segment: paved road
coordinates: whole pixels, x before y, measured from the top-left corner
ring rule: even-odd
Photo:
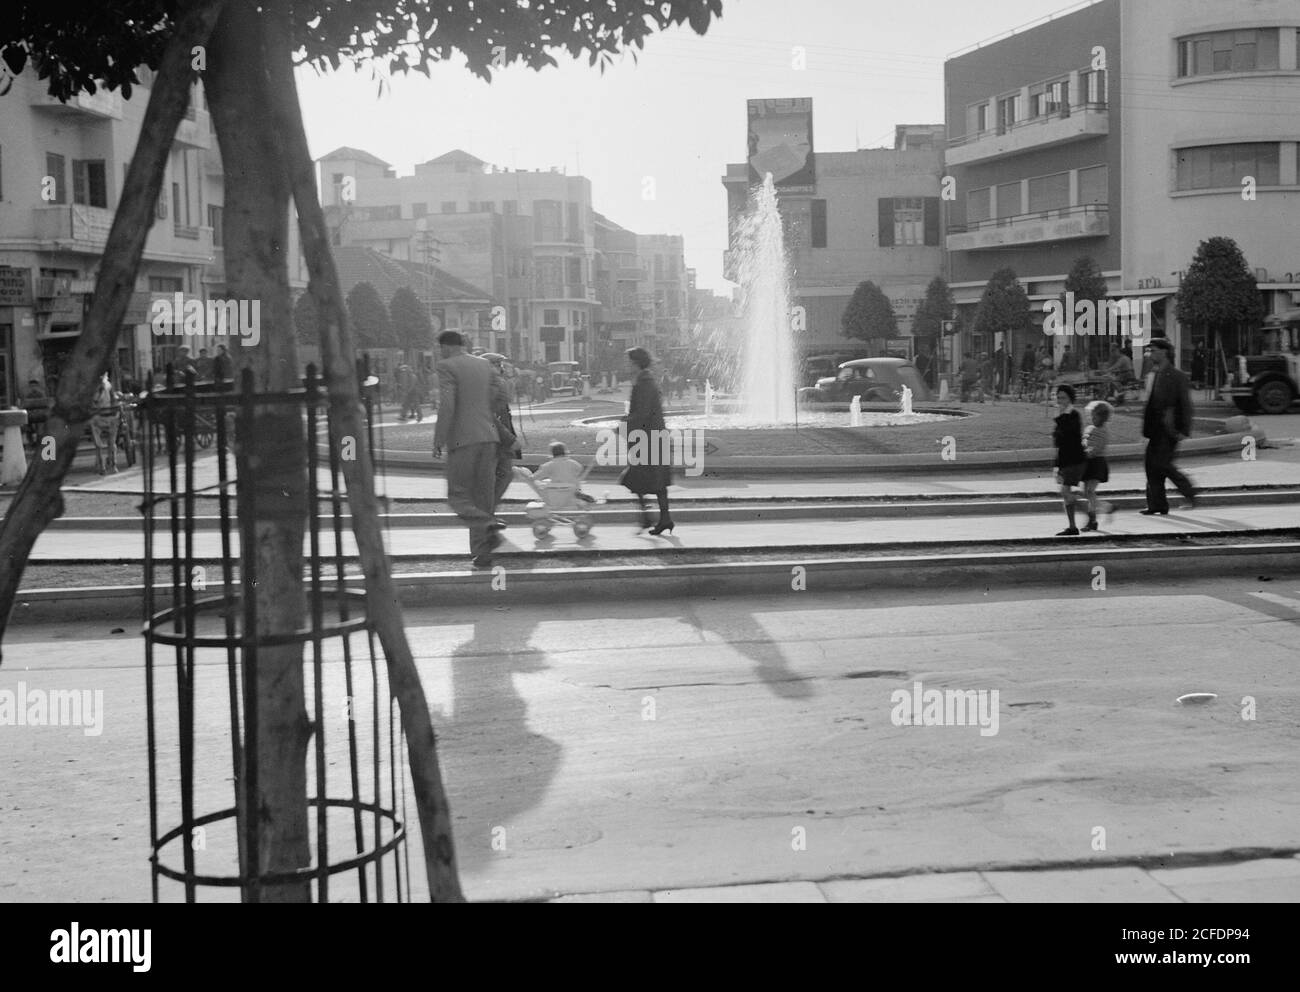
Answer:
[[[577,892],[672,889],[927,870],[963,870],[1165,856],[1239,848],[1300,849],[1300,690],[1296,678],[1300,580],[1273,583],[1211,578],[1094,591],[1086,580],[1067,588],[963,589],[769,597],[408,611],[409,632],[438,724],[465,888],[471,898],[514,898]],[[0,728],[0,865],[0,899],[147,899],[146,776],[140,643],[90,623],[10,629],[0,687],[99,688],[106,692],[103,733],[91,738],[80,728]],[[230,793],[224,670],[218,657],[199,657],[200,810],[229,805]],[[925,688],[998,692],[998,727],[894,725],[895,693],[918,682]],[[199,861],[203,867],[225,866],[234,847],[214,831]],[[341,711],[341,673],[337,662],[325,666],[328,712]],[[1278,895],[1258,873],[1235,898]],[[1178,705],[1176,698],[1190,692],[1218,693],[1208,705]],[[334,781],[344,768],[336,734],[329,750]],[[175,759],[164,766],[165,789],[174,790]],[[1060,877],[1058,897],[1077,893],[1068,876]]]

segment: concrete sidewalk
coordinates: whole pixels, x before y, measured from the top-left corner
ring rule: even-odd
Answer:
[[[584,539],[575,538],[571,528],[557,525],[549,539],[538,539],[523,525],[504,531],[505,542],[496,554],[502,564],[524,563],[533,552],[707,551],[721,553],[756,549],[805,548],[810,550],[872,545],[948,542],[958,545],[994,542],[1014,542],[1055,536],[1066,524],[1064,511],[1001,513],[995,504],[983,512],[908,517],[871,516],[868,509],[855,519],[836,515],[827,520],[811,514],[804,519],[720,520],[681,525],[670,534],[656,537],[621,522],[603,526],[597,516],[595,529]],[[1101,532],[1070,540],[1079,543],[1105,536],[1207,535],[1300,527],[1296,504],[1214,506],[1204,502],[1195,510],[1181,511],[1176,496],[1169,516],[1147,518],[1129,510],[1101,520]],[[40,534],[29,560],[33,563],[49,562],[144,561],[144,537],[139,529],[55,528]],[[461,527],[442,525],[388,529],[385,545],[392,560],[468,555],[468,536]],[[193,557],[213,561],[222,557],[221,534],[209,528],[195,533]],[[153,560],[171,560],[171,544],[164,528],[159,530]],[[343,535],[344,555],[356,556],[356,541],[349,529]],[[232,554],[238,554],[238,533],[231,534]],[[1076,520],[1081,527],[1087,516],[1080,512]]]
[[[1182,868],[1146,868],[1132,865],[1055,869],[965,871],[854,879],[850,878],[659,890],[632,890],[567,894],[546,901],[557,903],[1081,903],[1300,903],[1300,855],[1213,863]]]

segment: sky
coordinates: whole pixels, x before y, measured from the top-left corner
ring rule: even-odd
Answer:
[[[414,165],[459,147],[496,166],[527,169],[559,167],[592,180],[594,208],[618,224],[642,234],[684,235],[687,266],[697,269],[697,286],[728,294],[731,286],[722,278],[722,254],[727,242],[726,194],[721,182],[727,163],[746,159],[746,100],[753,98],[812,97],[815,151],[838,152],[892,146],[894,124],[943,122],[943,61],[954,53],[1067,8],[1066,0],[912,0],[723,0],[723,14],[702,37],[684,26],[651,36],[636,61],[626,55],[604,73],[557,52],[558,66],[538,72],[514,65],[497,73],[490,84],[471,75],[460,56],[434,66],[428,78],[415,73],[386,80],[379,96],[379,77],[368,67],[323,75],[310,68],[299,69],[300,97],[313,158],[345,145],[367,150],[394,166],[399,176],[412,174]],[[654,199],[644,198],[645,177],[653,177]],[[805,68],[795,68],[795,46],[803,48]]]

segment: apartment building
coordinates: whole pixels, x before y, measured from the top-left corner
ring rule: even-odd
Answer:
[[[1156,333],[1170,337],[1187,363],[1195,343],[1176,320],[1173,298],[1201,240],[1225,235],[1238,241],[1274,311],[1294,305],[1300,277],[1294,245],[1297,216],[1296,108],[1300,103],[1297,40],[1300,0],[1098,0],[950,59],[945,66],[949,139],[944,172],[955,184],[945,223],[950,277],[963,328],[958,349],[991,350],[1003,342],[1001,333],[986,342],[968,332],[988,276],[1003,266],[1013,267],[1029,295],[1038,325],[1024,339],[1004,342],[1014,351],[1041,342],[1041,304],[1060,295],[1075,259],[1090,255],[1106,278],[1110,297],[1149,301]],[[1252,198],[1243,197],[1247,177],[1254,179]],[[1058,352],[1067,342],[1060,337],[1050,340]]]
[[[77,96],[64,104],[47,95],[45,83],[29,68],[16,78],[9,93],[0,99],[0,266],[0,405],[11,404],[30,379],[39,379],[52,391],[82,329],[108,234],[140,132],[153,74],[147,69],[137,70],[143,81],[128,101],[115,91]],[[171,361],[182,344],[194,353],[228,341],[209,336],[152,333],[150,306],[154,299],[173,299],[175,292],[207,301],[226,293],[222,244],[223,169],[201,85],[196,85],[171,151],[133,294],[118,335],[111,375],[138,379]],[[307,284],[295,224],[290,229],[291,286]]]
[[[811,152],[813,182],[788,191],[778,188],[778,201],[792,273],[792,304],[803,307],[806,329],[797,334],[796,347],[802,356],[847,350],[840,319],[857,286],[867,279],[876,283],[890,299],[898,320],[899,339],[881,343],[870,353],[916,353],[910,323],[930,281],[943,272],[940,199],[944,125],[901,125],[896,128],[894,147],[846,152]],[[753,174],[749,163],[729,164],[722,181],[727,191],[731,237],[747,207]],[[723,268],[734,282],[735,271],[728,251]]]
[[[493,303],[507,308],[509,352],[520,361],[587,361],[594,312],[599,304],[594,285],[595,222],[588,179],[552,171],[503,170],[458,149],[416,166],[413,175],[398,177],[388,164],[365,151],[343,147],[319,159],[323,202],[336,244],[366,246],[397,259],[429,262],[472,284],[492,291]]]

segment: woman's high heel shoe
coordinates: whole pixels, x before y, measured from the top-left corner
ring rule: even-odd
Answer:
[[[650,530],[650,534],[657,536],[666,532],[671,533],[675,526],[671,518],[661,518],[660,522]]]

